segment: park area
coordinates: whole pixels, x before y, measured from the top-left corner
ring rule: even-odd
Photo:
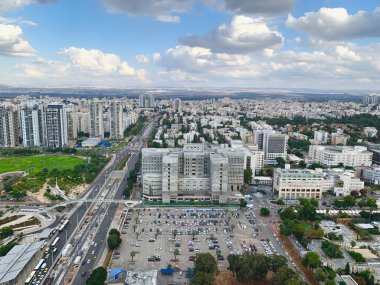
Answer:
[[[47,156],[43,155],[39,155],[37,156],[13,157],[0,159],[0,174],[8,172],[17,171],[23,171],[27,172],[31,174],[35,172],[41,172],[45,167],[49,171],[56,169],[60,170],[65,169],[73,169],[75,165],[83,163],[83,159],[74,156],[60,155],[51,155]]]
[[[3,178],[4,192],[1,194],[5,197],[10,196],[17,199],[25,197],[28,193],[34,193],[37,199],[41,201],[41,198],[51,200],[59,200],[61,197],[52,192],[50,187],[54,187],[56,180],[61,190],[65,191],[68,196],[73,189],[76,196],[87,185],[92,182],[101,169],[106,165],[109,159],[107,157],[93,153],[86,153],[85,158],[69,155],[41,155],[9,157],[0,159],[0,174],[9,172],[20,171],[25,171],[28,175],[20,177],[12,176],[6,176]]]

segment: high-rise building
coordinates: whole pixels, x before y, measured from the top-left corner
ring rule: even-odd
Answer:
[[[40,107],[36,106],[27,106],[23,107],[20,111],[20,120],[22,139],[23,146],[28,147],[35,147],[44,146],[46,137],[46,133],[45,110],[43,107],[39,108]]]
[[[78,131],[85,133],[90,133],[91,126],[90,125],[90,113],[88,112],[79,112],[77,113],[78,121]]]
[[[139,97],[139,107],[142,108],[155,108],[155,102],[154,95],[150,94],[149,95],[145,94],[141,94]]]
[[[216,147],[200,144],[190,144],[184,146],[182,150],[174,149],[143,149],[142,154],[142,175],[143,193],[145,198],[151,201],[160,201],[164,202],[179,201],[210,201],[222,203],[228,202],[231,198],[233,191],[239,190],[244,182],[244,152],[239,149],[235,149]]]
[[[284,159],[286,158],[288,137],[287,135],[278,133],[272,130],[254,130],[254,141],[258,148],[260,150],[264,151],[264,159],[266,164],[276,164],[276,158],[280,157]]]
[[[177,109],[175,110],[180,111],[182,107],[182,103],[181,99],[177,98],[175,100],[174,98],[173,105],[174,109]]]
[[[78,113],[75,111],[77,110],[68,110],[66,111],[67,117],[67,129],[68,139],[71,140],[76,140],[78,137]]]
[[[378,104],[379,102],[379,100],[380,94],[374,93],[370,94],[369,94],[363,97],[363,104],[367,105],[372,104]]]
[[[15,147],[20,144],[19,143],[19,124],[17,112],[12,108],[8,108],[0,107],[0,146],[5,147]]]
[[[103,138],[104,136],[104,132],[103,111],[103,103],[99,101],[95,101],[90,104],[90,136],[93,137],[99,137]]]
[[[46,110],[46,146],[50,148],[61,147],[65,146],[68,142],[67,127],[67,123],[66,110],[62,104],[48,104]]]
[[[110,104],[110,137],[119,139],[123,138],[124,134],[123,112],[123,106],[121,102],[117,101],[112,101]]]

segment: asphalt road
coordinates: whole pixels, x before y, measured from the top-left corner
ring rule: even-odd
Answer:
[[[119,151],[115,152],[116,158],[112,164],[102,170],[93,183],[91,188],[85,193],[90,193],[89,197],[92,197],[99,190],[106,180],[109,173],[114,170],[119,163],[128,152],[142,149],[144,143],[147,139],[153,127],[155,120],[152,120],[143,130],[141,136],[136,136],[127,147]],[[63,217],[69,220],[68,224],[62,232],[58,233],[50,239],[49,243],[53,242],[56,237],[60,237],[56,246],[57,250],[53,256],[51,248],[49,252],[49,256],[45,261],[50,272],[53,263],[61,254],[61,252],[65,246],[67,241],[74,233],[77,227],[77,219],[81,219],[85,215],[87,208],[92,203],[83,203],[68,217]],[[115,196],[115,199],[121,199],[123,196],[123,190],[126,186],[127,178],[131,169],[133,169],[138,160],[138,155],[134,154],[131,157],[128,163],[128,168],[127,173],[119,187]],[[117,208],[117,204],[111,204],[108,210],[108,214],[99,228],[104,229],[108,229],[109,226],[115,214]],[[105,237],[107,233],[106,230],[97,231],[94,241],[98,243],[98,246],[94,255],[98,254],[102,244],[104,244]],[[92,262],[88,264],[87,270],[92,267],[94,263],[94,259],[92,257]],[[83,279],[77,280],[72,284],[83,284]],[[66,211],[70,211],[76,205],[71,205],[66,208]],[[84,261],[89,258],[86,254]],[[57,225],[55,224],[49,227],[54,227]],[[45,253],[43,258],[46,258]],[[130,147],[132,145],[135,147]]]

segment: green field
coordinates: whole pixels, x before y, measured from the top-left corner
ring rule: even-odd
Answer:
[[[64,169],[73,169],[74,166],[83,163],[83,159],[73,156],[65,156],[45,155],[47,156],[42,155],[40,156],[14,157],[10,158],[6,158],[0,159],[0,174],[7,172],[16,171],[25,171],[31,174],[39,172],[46,167],[50,171],[53,169],[63,170]]]

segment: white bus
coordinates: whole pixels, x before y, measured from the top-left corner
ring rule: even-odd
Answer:
[[[59,237],[56,237],[52,244],[50,245],[52,248],[56,247],[57,244],[59,240]]]
[[[35,269],[34,272],[33,270],[27,279],[26,278],[25,285],[29,285],[32,284],[32,281],[36,273]]]
[[[59,232],[62,232],[67,225],[69,221],[70,220],[64,220],[62,224],[59,228]]]
[[[41,259],[36,266],[34,270],[37,271],[39,270],[44,262],[44,259]]]

